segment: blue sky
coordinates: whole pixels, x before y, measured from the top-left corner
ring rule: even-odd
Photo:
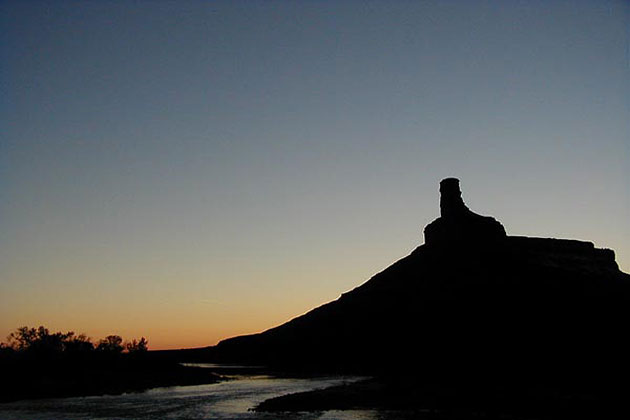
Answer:
[[[616,250],[621,269],[630,272],[630,158],[628,34],[630,7],[622,1],[287,2],[115,1],[89,2],[3,1],[0,5],[0,97],[0,305],[0,335],[24,324],[76,330],[99,336],[114,332],[131,336],[148,335],[153,348],[212,344],[225,336],[265,329],[340,295],[422,244],[421,228],[438,216],[438,181],[447,176],[460,177],[465,200],[472,210],[501,219],[509,234],[582,239]]]

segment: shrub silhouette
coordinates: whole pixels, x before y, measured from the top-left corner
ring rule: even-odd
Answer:
[[[139,341],[135,339],[134,339],[130,342],[125,343],[125,349],[131,354],[140,354],[146,352],[148,349],[148,342],[143,336]]]
[[[0,403],[22,399],[112,394],[145,390],[150,388],[167,386],[201,384],[215,382],[220,378],[203,368],[183,366],[173,360],[154,355],[148,352],[148,340],[144,337],[125,342],[120,335],[110,335],[94,343],[84,334],[51,332],[43,326],[32,328],[25,326],[17,329],[8,336],[8,343],[0,343],[0,371],[6,380],[0,382]]]
[[[49,329],[43,326],[36,328],[31,328],[24,326],[18,328],[7,337],[7,343],[0,343],[0,348],[3,353],[13,352],[21,354],[29,354],[37,357],[42,355],[90,353],[96,351],[111,354],[119,354],[126,350],[130,353],[142,353],[148,351],[148,341],[143,337],[139,340],[134,339],[124,344],[122,337],[115,335],[110,335],[100,340],[96,346],[85,334],[76,334],[72,331],[50,333]]]
[[[64,351],[71,353],[86,353],[90,352],[94,350],[94,345],[91,341],[89,337],[84,334],[75,335],[74,332],[69,332],[68,337],[64,343]]]
[[[74,334],[73,332],[62,333],[58,332],[51,334],[48,329],[42,326],[35,328],[29,328],[25,326],[19,328],[8,336],[9,347],[17,351],[27,351],[32,353],[47,354],[60,353],[64,351],[67,344],[71,341]]]
[[[118,354],[122,352],[124,348],[123,344],[123,340],[120,336],[116,335],[109,335],[103,339],[99,341],[99,342],[96,348],[97,351],[105,352],[113,354]]]

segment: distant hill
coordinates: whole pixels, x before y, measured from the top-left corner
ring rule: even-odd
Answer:
[[[571,240],[507,236],[502,225],[495,219],[474,214],[463,204],[458,179],[448,178],[441,182],[441,216],[425,228],[425,243],[362,285],[340,297],[284,324],[258,334],[230,338],[211,348],[195,351],[216,361],[258,364],[308,371],[346,371],[388,374],[402,371],[421,375],[425,378],[506,378],[533,381],[585,382],[610,379],[627,372],[627,328],[630,317],[630,276],[619,270],[612,250],[595,248],[592,243]]]

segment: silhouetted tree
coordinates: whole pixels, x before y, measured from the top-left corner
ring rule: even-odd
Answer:
[[[148,342],[143,336],[139,341],[135,339],[134,338],[131,342],[127,342],[125,345],[126,350],[131,354],[135,354],[142,353],[146,352],[148,349]]]
[[[104,339],[100,340],[95,350],[111,353],[117,354],[122,352],[124,348],[123,345],[123,340],[120,336],[116,335],[109,335]]]
[[[69,332],[67,338],[64,343],[64,351],[74,353],[86,353],[94,350],[94,345],[89,338],[85,334],[81,334],[76,337],[73,332]]]
[[[12,352],[38,357],[46,355],[63,354],[88,354],[94,350],[109,354],[120,354],[125,350],[130,353],[139,354],[148,351],[148,341],[143,337],[139,340],[135,339],[129,342],[123,343],[123,339],[117,335],[110,335],[99,341],[96,346],[85,334],[77,335],[71,331],[64,333],[59,332],[53,333],[43,326],[36,328],[31,328],[24,326],[18,328],[7,337],[8,343],[0,343],[0,350],[5,354]]]
[[[8,336],[9,346],[17,351],[22,351],[35,352],[45,354],[60,353],[64,350],[65,344],[75,333],[71,332],[63,333],[59,332],[51,334],[48,329],[42,326],[35,328],[29,328],[25,326],[19,328]]]
[[[22,351],[30,348],[33,343],[37,340],[38,334],[38,330],[34,328],[28,328],[27,326],[23,326],[18,328],[7,337],[9,347],[17,351]],[[48,330],[41,326],[40,325],[39,330],[43,329],[47,332]]]

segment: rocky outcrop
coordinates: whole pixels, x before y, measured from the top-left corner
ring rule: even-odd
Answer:
[[[425,244],[433,246],[454,246],[473,243],[482,244],[499,241],[507,236],[503,225],[491,217],[479,215],[469,210],[462,199],[458,178],[446,178],[440,182],[440,205],[441,217],[431,223],[424,228]]]
[[[284,324],[261,333],[224,340],[207,352],[215,361],[263,364],[310,370],[336,370],[391,374],[396,371],[412,372],[427,381],[448,378],[458,381],[483,378],[512,383],[516,380],[526,383],[600,384],[614,376],[630,373],[627,360],[630,349],[624,333],[630,320],[630,276],[618,270],[612,250],[598,249],[590,242],[507,236],[502,225],[495,219],[474,214],[464,204],[457,179],[449,178],[441,182],[441,217],[426,227],[424,244],[365,283],[340,297]]]

